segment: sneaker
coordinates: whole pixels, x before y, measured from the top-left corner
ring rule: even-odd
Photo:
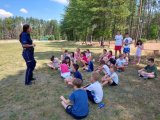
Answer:
[[[105,107],[105,103],[99,103],[98,105],[98,109],[102,109],[101,108]]]

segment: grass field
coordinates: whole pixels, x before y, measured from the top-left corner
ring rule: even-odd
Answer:
[[[59,74],[58,71],[52,72],[46,65],[49,61],[50,55],[55,55],[59,57],[62,52],[62,49],[67,49],[70,51],[74,51],[78,47],[82,48],[84,51],[87,47],[94,53],[95,58],[99,55],[103,48],[85,46],[77,46],[76,44],[69,42],[48,42],[36,43],[37,45],[35,51],[35,57],[37,61],[37,66],[35,72],[35,77],[38,79],[35,83],[35,85],[29,86],[24,86],[24,78],[26,65],[21,55],[22,49],[19,43],[1,43],[0,46],[0,120],[71,120],[72,118],[66,114],[60,103],[59,98],[63,94],[66,98],[72,90],[71,88],[65,86],[64,83]],[[86,120],[160,120],[160,80],[157,79],[153,80],[138,80],[137,74],[137,70],[145,64],[141,64],[141,66],[137,66],[129,65],[125,73],[118,73],[120,78],[120,85],[117,87],[104,87],[104,101],[103,101],[106,105],[106,107],[102,109],[98,109],[98,106],[90,103],[90,113]],[[80,69],[82,73],[85,80],[83,84],[87,84],[90,77],[90,73],[86,73]],[[160,58],[158,57],[155,59],[159,60]]]

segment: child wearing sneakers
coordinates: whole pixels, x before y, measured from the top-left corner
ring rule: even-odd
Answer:
[[[116,71],[116,67],[112,66],[113,67],[110,67],[111,74],[108,78],[108,76],[104,76],[102,79],[102,86],[109,84],[111,86],[117,86],[119,82],[118,76],[116,72],[114,71]]]
[[[132,44],[132,39],[133,38],[129,37],[129,33],[126,33],[125,35],[125,39],[123,41],[123,48],[124,46],[123,53],[127,54],[125,55],[128,56],[129,60],[130,58],[130,44]]]
[[[85,87],[84,88],[87,92],[88,97],[91,102],[96,103],[100,103],[102,101],[103,97],[103,90],[101,85],[98,80],[99,78],[99,73],[98,73],[94,71],[92,74],[90,79],[91,83],[92,84],[88,85]]]
[[[69,98],[67,101],[62,95],[60,98],[62,106],[65,108],[66,112],[70,115],[75,119],[82,119],[86,117],[87,117],[87,116],[89,112],[89,110],[88,99],[86,91],[81,88],[82,84],[82,80],[78,79],[75,79],[73,82],[74,90],[69,97]]]

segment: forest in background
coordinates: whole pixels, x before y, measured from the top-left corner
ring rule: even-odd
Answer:
[[[47,20],[38,19],[30,17],[31,18],[15,17],[8,17],[10,18],[0,19],[0,39],[4,39],[2,40],[9,39],[19,39],[19,35],[22,31],[22,27],[24,23],[30,24],[30,25],[32,28],[32,33],[31,35],[33,39],[38,39],[38,40],[42,39],[57,40],[61,39],[61,34],[59,24],[56,20],[52,20],[46,21]]]
[[[66,34],[68,39],[71,40],[98,40],[105,40],[114,39],[114,36],[118,30],[119,31],[123,34],[127,32],[135,39],[140,39],[138,38],[147,39],[159,39],[160,33],[160,0],[70,0],[69,4],[66,9],[65,13],[64,18],[61,23],[62,24],[61,26],[62,34]]]
[[[32,26],[32,35],[31,33],[33,39],[45,39],[54,40],[65,39],[74,41],[103,40],[112,40],[117,31],[119,31],[123,34],[128,31],[130,35],[133,39],[139,39],[139,38],[148,40],[152,39],[156,39],[156,40],[160,39],[160,0],[69,0],[69,5],[65,7],[65,12],[62,19],[59,23],[55,20],[50,20],[48,21],[40,19],[33,18],[13,17],[2,19],[0,19],[0,39],[18,39],[19,35],[22,30],[22,26],[25,22]]]

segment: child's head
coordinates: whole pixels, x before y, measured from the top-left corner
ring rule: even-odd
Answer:
[[[112,73],[116,71],[116,67],[115,66],[112,66],[111,65],[110,70]]]
[[[93,82],[98,81],[99,77],[99,73],[95,71],[93,72],[92,72],[90,81]]]
[[[120,35],[121,34],[120,31],[117,31],[117,35]]]
[[[100,62],[100,65],[104,65],[105,63],[104,59],[103,61],[102,59]]]
[[[85,50],[87,51],[85,52],[90,53],[90,50],[88,49]]]
[[[129,38],[129,33],[128,32],[126,33],[125,34],[126,39],[128,36]]]
[[[68,53],[68,50],[65,50],[64,53]]]
[[[66,60],[62,60],[62,64],[67,64]]]
[[[107,52],[107,50],[105,49],[103,49],[103,53],[106,54]]]
[[[76,87],[77,88],[81,88],[83,81],[77,78],[73,81],[73,83],[74,89]]]
[[[109,54],[112,55],[112,51],[110,49]]]
[[[66,56],[65,59],[66,62],[69,63],[70,63],[70,57]]]
[[[120,54],[119,57],[120,59],[124,59],[124,55],[122,54]]]
[[[149,58],[147,59],[147,63],[150,67],[151,66],[154,64],[154,58]]]
[[[142,45],[144,43],[140,40],[138,40],[136,44],[137,45]]]
[[[52,61],[54,61],[54,56],[53,56],[49,59]]]
[[[80,52],[80,48],[77,48],[77,52]]]
[[[73,70],[74,72],[78,71],[79,67],[79,65],[77,64],[73,64]]]
[[[72,55],[70,56],[74,58],[74,52],[69,53]]]
[[[81,52],[81,57],[86,56],[85,53],[86,52]]]

